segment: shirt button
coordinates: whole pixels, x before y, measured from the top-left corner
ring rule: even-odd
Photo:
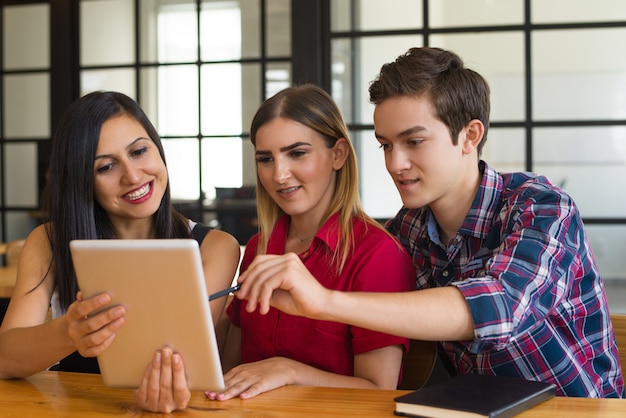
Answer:
[[[443,277],[448,277],[449,273],[448,271],[443,271],[442,274]]]

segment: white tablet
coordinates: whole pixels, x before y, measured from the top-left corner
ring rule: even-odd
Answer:
[[[198,243],[192,239],[167,239],[133,240],[103,239],[99,240],[75,240],[70,242],[70,248],[79,286],[85,298],[105,291],[111,295],[113,305],[121,304],[127,307],[126,322],[120,330],[110,347],[97,357],[104,385],[122,387],[137,387],[147,366],[156,350],[167,345],[182,355],[190,388],[194,390],[220,391],[224,389],[223,375],[204,277]]]

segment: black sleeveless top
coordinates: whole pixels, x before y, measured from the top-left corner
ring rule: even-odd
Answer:
[[[81,356],[77,350],[63,359],[56,365],[52,366],[49,370],[87,373],[95,373],[99,374],[100,372],[96,357],[88,357],[88,358]],[[212,228],[203,224],[197,223],[193,228],[191,232],[194,239],[201,245],[203,240]]]

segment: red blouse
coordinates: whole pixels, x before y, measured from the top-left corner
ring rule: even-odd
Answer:
[[[257,312],[249,313],[245,311],[245,304],[235,297],[227,312],[233,324],[241,329],[241,353],[243,362],[247,363],[278,356],[286,357],[326,371],[344,375],[354,375],[353,361],[354,355],[393,345],[404,345],[404,350],[408,350],[408,339],[334,322],[316,320],[287,314],[272,307],[267,315],[261,315]],[[415,272],[410,257],[404,248],[382,230],[368,225],[357,219],[353,219],[355,250],[348,258],[342,272],[338,275],[334,266],[329,265],[329,261],[338,243],[338,215],[334,214],[323,226],[314,238],[308,254],[300,257],[304,264],[325,288],[346,291],[393,292],[415,290]],[[268,254],[283,254],[286,241],[290,218],[286,216],[278,220],[268,243]],[[255,257],[258,244],[258,235],[254,235],[247,244],[241,266],[241,272],[245,271]]]

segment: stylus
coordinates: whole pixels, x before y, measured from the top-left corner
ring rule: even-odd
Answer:
[[[213,294],[209,295],[208,300],[211,301],[220,297],[225,296],[232,292],[234,292],[240,289],[241,285],[242,284],[238,284],[234,286],[217,292]]]

